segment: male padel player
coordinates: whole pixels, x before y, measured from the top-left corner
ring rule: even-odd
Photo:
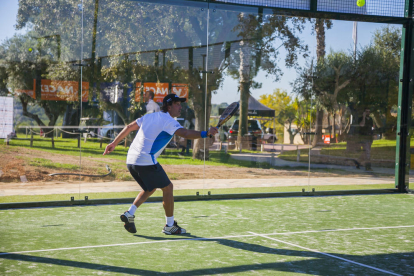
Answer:
[[[135,213],[138,207],[143,203],[154,193],[157,188],[161,189],[163,193],[163,206],[165,210],[166,220],[166,224],[162,232],[169,235],[174,234],[182,234],[187,233],[185,229],[179,227],[173,216],[174,207],[173,186],[167,175],[160,164],[156,160],[161,153],[173,137],[174,134],[187,139],[194,139],[205,138],[218,132],[217,128],[212,127],[207,131],[198,131],[185,129],[173,118],[179,116],[181,112],[181,102],[185,102],[186,98],[180,98],[174,94],[169,94],[163,100],[162,112],[158,112],[147,114],[126,126],[117,136],[112,143],[108,144],[105,150],[104,155],[113,151],[118,143],[122,140],[132,131],[138,131],[135,138],[130,146],[127,156],[127,167],[131,174],[141,187],[142,191],[138,195],[129,209],[120,216],[126,230],[131,233],[136,233],[136,228],[134,223]]]

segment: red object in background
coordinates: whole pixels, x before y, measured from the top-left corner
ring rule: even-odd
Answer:
[[[230,128],[229,133],[232,134],[233,132],[232,128],[231,130]]]
[[[331,139],[330,135],[322,135],[322,138],[325,144],[330,144],[330,139]]]

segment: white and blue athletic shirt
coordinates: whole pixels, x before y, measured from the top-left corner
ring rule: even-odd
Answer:
[[[159,112],[154,112],[156,113],[147,114],[136,120],[137,123],[140,128],[129,149],[126,164],[140,165],[144,166],[157,164],[157,158],[172,139],[175,132],[182,127],[169,113]]]

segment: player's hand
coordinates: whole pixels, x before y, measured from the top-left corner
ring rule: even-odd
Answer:
[[[209,136],[213,136],[218,133],[218,128],[214,127],[210,127],[210,128],[207,134]]]
[[[117,145],[115,145],[112,143],[111,143],[107,145],[103,154],[104,155],[108,154],[114,150],[116,146]]]

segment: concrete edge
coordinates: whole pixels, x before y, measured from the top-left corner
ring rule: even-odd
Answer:
[[[352,195],[386,194],[393,194],[398,192],[397,189],[372,189],[370,190],[348,190],[326,191],[298,192],[270,193],[233,194],[203,195],[197,195],[177,196],[173,197],[176,202],[183,201],[227,200],[236,199],[249,199],[260,198],[283,197],[292,197],[315,196],[329,196]],[[62,201],[29,202],[7,203],[0,203],[0,210],[5,209],[27,208],[44,207],[55,207],[78,206],[112,204],[120,204],[124,203],[129,204],[133,202],[135,198],[116,198],[114,199],[94,199],[84,200]],[[151,197],[145,202],[162,202],[162,197]]]

